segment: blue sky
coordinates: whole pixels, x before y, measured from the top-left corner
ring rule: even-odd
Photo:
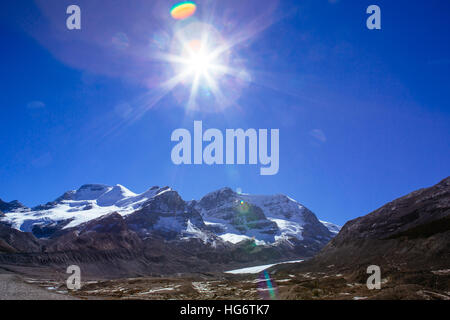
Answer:
[[[29,206],[51,201],[67,190],[75,189],[86,183],[123,184],[135,192],[142,192],[154,185],[171,186],[186,200],[197,199],[208,192],[226,186],[248,193],[261,194],[283,193],[303,203],[323,219],[340,224],[367,213],[388,202],[413,190],[434,184],[450,174],[450,43],[448,39],[450,3],[446,1],[263,1],[197,1],[198,10],[190,21],[176,22],[170,16],[171,1],[110,1],[39,0],[35,1],[6,1],[1,4],[0,36],[2,42],[0,84],[0,198],[8,201],[17,199]],[[219,110],[209,96],[199,98],[197,110],[187,110],[186,88],[181,84],[173,91],[161,93],[160,84],[170,78],[173,68],[155,57],[171,50],[175,31],[193,22],[208,24],[227,42],[237,38],[243,40],[230,49],[229,63],[245,72],[248,82],[223,81],[221,90],[233,102]],[[193,120],[202,120],[205,128],[268,128],[280,128],[280,172],[274,176],[259,176],[259,166],[176,166],[172,164],[170,134],[177,128],[193,129]],[[65,26],[65,7],[77,3],[82,9],[82,31],[68,31]],[[370,31],[365,26],[367,5],[379,4],[382,14],[382,30]]]

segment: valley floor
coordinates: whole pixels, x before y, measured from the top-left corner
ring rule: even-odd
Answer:
[[[45,288],[34,284],[32,280],[28,280],[24,279],[16,274],[7,272],[0,269],[0,300],[67,300],[78,299],[75,297],[65,294],[53,293],[50,289],[48,281]]]
[[[58,283],[26,279],[27,283],[20,282],[17,276],[10,274],[0,274],[1,299],[69,299],[73,298],[88,299],[179,300],[258,300],[262,299],[293,300],[361,300],[372,299],[395,300],[403,299],[436,300],[450,300],[450,293],[447,286],[450,277],[448,269],[439,275],[440,284],[429,286],[420,283],[426,276],[420,273],[409,274],[405,277],[418,279],[416,283],[404,283],[405,274],[383,279],[382,290],[368,290],[365,284],[352,281],[347,277],[341,274],[307,273],[284,275],[271,275],[267,273],[238,275],[196,275],[167,278],[147,277],[85,282],[80,291],[67,293],[64,283]],[[5,281],[8,287],[4,291]],[[67,294],[57,294],[52,292],[59,292]]]
[[[268,272],[262,272],[251,274],[222,274],[182,275],[178,277],[153,277],[131,278],[113,280],[83,281],[81,290],[74,292],[67,292],[66,286],[63,281],[56,282],[23,277],[7,272],[0,272],[0,299],[15,299],[19,300],[34,299],[49,299],[53,300],[72,299],[169,300],[256,300],[262,299],[293,300],[359,300],[376,299],[391,300],[408,299],[431,300],[450,300],[450,294],[448,290],[450,281],[450,270],[437,270],[429,272],[404,272],[392,273],[382,280],[382,290],[368,290],[365,283],[355,281],[353,277],[341,274],[317,272],[307,272],[293,273],[277,272],[273,274],[269,268]]]
[[[340,274],[328,275],[321,273],[305,273],[294,275],[280,276],[264,274],[258,275],[223,276],[219,278],[196,277],[188,278],[148,278],[126,279],[93,283],[84,286],[81,291],[76,293],[77,297],[86,298],[98,297],[117,299],[177,299],[201,300],[205,299],[234,300],[276,299],[281,300],[349,300],[386,299],[390,300],[407,299],[431,300],[436,299],[450,300],[450,292],[412,283],[408,284],[392,279],[384,279],[381,290],[368,290],[365,283],[352,282],[346,277]],[[442,282],[448,282],[449,275],[442,275]],[[420,273],[409,276],[420,277]]]

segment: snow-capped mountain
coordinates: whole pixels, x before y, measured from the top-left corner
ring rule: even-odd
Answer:
[[[283,195],[264,196],[258,195],[238,194],[227,187],[208,194],[198,201],[185,202],[177,192],[167,187],[153,187],[139,195],[120,185],[112,186],[96,184],[89,184],[81,186],[78,190],[68,191],[54,201],[30,209],[17,202],[0,202],[4,216],[0,218],[2,222],[8,224],[18,230],[29,232],[40,238],[46,238],[61,234],[66,230],[71,230],[108,214],[117,213],[123,217],[130,230],[145,238],[156,234],[167,239],[187,239],[196,238],[205,243],[216,245],[220,241],[236,244],[244,240],[254,240],[256,244],[266,245],[287,242],[293,245],[324,245],[332,238],[339,227],[327,222],[320,222],[312,212],[293,199]]]
[[[5,212],[9,212],[22,209],[23,208],[27,208],[24,206],[19,202],[17,200],[9,202],[5,202],[0,199],[0,213],[1,211]]]
[[[332,235],[326,226],[320,222],[312,212],[293,199],[283,195],[272,195],[274,196],[240,194],[233,191],[229,188],[224,188],[206,195],[194,206],[201,214],[206,224],[214,229],[217,234],[224,240],[236,243],[246,238],[252,238],[262,243],[272,243],[293,238],[301,241],[306,239],[326,242],[331,239]]]
[[[433,291],[439,288],[447,291],[449,287],[450,245],[450,176],[435,185],[417,190],[391,201],[371,212],[347,222],[337,236],[332,239],[322,250],[305,264],[294,266],[280,266],[276,273],[285,272],[292,275],[298,272],[305,273],[310,271],[326,273],[330,272],[348,275],[356,275],[354,279],[363,279],[361,270],[366,270],[367,266],[375,262],[383,272],[385,278],[396,279],[399,283],[391,283],[391,287],[412,287],[411,291],[406,290],[402,293],[395,292],[392,297],[398,300],[400,295],[409,300],[418,291],[419,287],[429,283]],[[434,277],[425,278],[425,274],[433,274]],[[442,277],[435,276],[442,271]]]
[[[320,220],[321,223],[331,232],[336,235],[338,234],[342,227],[332,223]]]
[[[4,210],[7,214],[5,221],[9,222],[16,229],[27,232],[32,232],[32,228],[37,225],[48,226],[57,223],[66,222],[64,228],[71,228],[113,212],[117,212],[123,215],[127,215],[139,209],[149,200],[170,190],[167,186],[166,188],[153,187],[141,194],[136,194],[121,185],[111,186],[96,184],[90,184],[81,186],[78,190],[68,191],[54,201],[34,208],[27,208],[23,206],[16,206],[10,210]]]
[[[153,274],[172,274],[182,272],[215,272],[245,267],[256,263],[267,264],[281,261],[302,259],[312,256],[325,246],[334,235],[312,212],[293,199],[282,195],[262,196],[237,193],[226,187],[208,194],[198,201],[184,201],[178,193],[168,187],[153,187],[141,194],[137,194],[120,185],[113,186],[90,184],[65,193],[52,202],[29,209],[16,201],[10,202],[0,201],[0,251],[0,266],[4,265],[10,269],[26,267],[44,269],[51,274],[56,271],[64,273],[67,265],[76,264],[83,268],[84,274],[96,277],[130,277]]]

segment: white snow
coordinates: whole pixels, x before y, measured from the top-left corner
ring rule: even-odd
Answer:
[[[282,264],[299,263],[305,261],[303,260],[293,260],[295,261],[290,261],[277,263],[273,264],[263,265],[251,267],[239,269],[227,271],[224,273],[235,274],[255,274],[265,270],[273,266],[277,265]]]
[[[64,228],[70,228],[100,217],[113,212],[117,212],[124,216],[129,214],[140,208],[142,204],[154,197],[158,196],[172,189],[167,189],[153,188],[141,194],[137,194],[120,185],[112,187],[103,185],[84,185],[80,189],[67,192],[64,196],[53,208],[44,210],[21,210],[5,213],[5,217],[2,220],[12,224],[13,228],[24,231],[31,231],[32,226],[36,224],[43,223],[47,224],[64,220],[73,220]],[[162,222],[163,224],[170,225],[172,221]]]
[[[207,293],[211,292],[211,290],[208,282],[192,282],[192,286],[197,292],[202,293]]]
[[[277,283],[289,282],[293,280],[291,279],[279,279],[281,280],[276,280]]]
[[[116,186],[112,188],[107,192],[103,194],[99,197],[97,199],[97,204],[102,207],[111,206],[115,204],[119,201],[124,199],[127,198],[135,197],[137,195],[124,187],[120,185],[116,185]]]
[[[303,215],[306,209],[296,201],[284,195],[261,195],[235,194],[235,202],[243,201],[245,203],[260,207],[267,219],[275,223],[280,230],[274,235],[262,228],[245,230],[245,232],[238,230],[227,220],[229,212],[233,210],[234,203],[231,201],[227,201],[223,204],[210,210],[206,210],[199,206],[197,207],[205,221],[205,224],[219,227],[224,231],[218,235],[224,240],[233,243],[237,243],[243,240],[254,238],[257,244],[262,244],[273,243],[293,237],[303,241],[302,233],[304,224]],[[215,196],[212,194],[223,192],[224,188],[206,196]]]
[[[342,227],[332,223],[320,220],[321,223],[331,232],[335,234],[339,233]]]
[[[238,234],[228,233],[226,233],[219,236],[222,240],[235,244],[245,240],[251,240],[251,238],[247,236]]]
[[[42,210],[21,209],[13,212],[7,212],[2,220],[12,224],[15,229],[31,232],[33,225],[40,224],[50,225],[65,220],[72,220],[64,228],[70,228],[111,213],[116,212],[124,216],[132,213],[149,200],[171,190],[170,188],[164,188],[154,187],[138,195],[121,185],[111,186],[96,184],[82,186],[77,190],[67,192],[57,203],[53,208]],[[221,230],[217,235],[223,240],[235,244],[245,240],[254,240],[257,245],[263,245],[275,243],[279,241],[286,241],[290,236],[302,240],[303,227],[305,223],[303,219],[305,208],[295,200],[283,195],[261,195],[235,194],[235,201],[249,204],[260,207],[267,219],[275,223],[279,229],[276,234],[270,233],[268,228],[251,228],[244,231],[235,228],[229,219],[229,212],[237,205],[231,201],[225,201],[221,206],[208,210],[198,207],[206,226],[215,227]],[[208,235],[194,225],[189,220],[187,227],[173,217],[160,217],[155,226],[156,229],[171,230],[184,233],[185,238],[199,238],[204,242],[208,241]],[[340,227],[329,222],[321,221],[332,233],[339,233]]]
[[[218,226],[224,226],[224,225],[220,223],[216,223],[207,221],[204,221],[205,225]]]
[[[223,240],[231,243],[236,244],[242,241],[247,240],[254,240],[257,245],[263,245],[267,243],[265,242],[260,240],[256,240],[256,239],[245,235],[239,234],[230,233],[226,233],[218,236]]]
[[[303,240],[302,234],[303,226],[298,222],[291,221],[287,220],[271,218],[267,218],[270,220],[276,223],[281,232],[281,234],[276,238],[286,238],[286,236],[290,236],[295,237],[300,240]]]
[[[142,292],[138,293],[138,295],[145,295],[159,292],[166,291],[172,291],[180,287],[181,287],[181,285],[177,285],[173,287],[165,287],[153,289],[148,290],[150,291]]]
[[[205,224],[207,225],[220,227],[224,231],[216,233],[220,238],[231,240],[230,243],[237,243],[243,240],[250,239],[254,239],[256,244],[260,245],[265,244],[274,238],[269,235],[264,233],[264,229],[248,229],[244,235],[238,230],[228,221],[223,219],[212,217],[207,217],[202,214]]]
[[[187,227],[183,234],[187,235],[187,236],[181,239],[197,238],[203,241],[204,244],[207,244],[209,239],[209,237],[206,233],[202,231],[193,224],[192,224],[190,220],[188,220],[187,223]]]

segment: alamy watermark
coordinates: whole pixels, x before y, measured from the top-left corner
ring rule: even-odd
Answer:
[[[368,289],[371,290],[377,289],[377,290],[381,289],[381,270],[379,266],[375,265],[369,265],[367,269],[367,274],[371,274],[368,278],[366,284]]]
[[[67,288],[70,290],[80,290],[81,288],[81,270],[79,266],[75,265],[70,265],[67,269],[66,273],[71,274],[68,278],[66,282]]]
[[[261,164],[260,175],[276,175],[279,170],[279,129],[270,129],[270,152],[269,154],[268,139],[269,130],[265,129],[248,129],[245,131],[242,129],[226,129],[225,136],[225,149],[224,146],[224,135],[220,130],[212,128],[203,132],[203,125],[202,121],[194,121],[194,128],[193,139],[190,131],[182,128],[174,130],[171,136],[171,141],[178,142],[173,148],[171,154],[172,162],[176,165],[184,164],[189,165],[193,164],[198,165],[204,164],[211,165],[231,165],[238,164],[242,165],[246,164],[253,165]],[[209,143],[203,149],[203,142]]]
[[[68,30],[81,30],[81,8],[77,5],[72,4],[68,6],[66,10],[66,14],[69,15],[66,20],[66,26]],[[369,30],[381,30],[381,8],[377,5],[369,5],[366,10],[366,14],[370,14],[366,21],[366,25]]]
[[[68,30],[80,30],[81,28],[81,10],[79,6],[77,5],[71,5],[67,7],[66,13],[70,15],[67,19],[66,22],[66,26]]]
[[[367,8],[366,13],[370,15],[366,21],[366,25],[369,30],[380,30],[381,28],[381,10],[379,6],[375,5],[371,5]]]

